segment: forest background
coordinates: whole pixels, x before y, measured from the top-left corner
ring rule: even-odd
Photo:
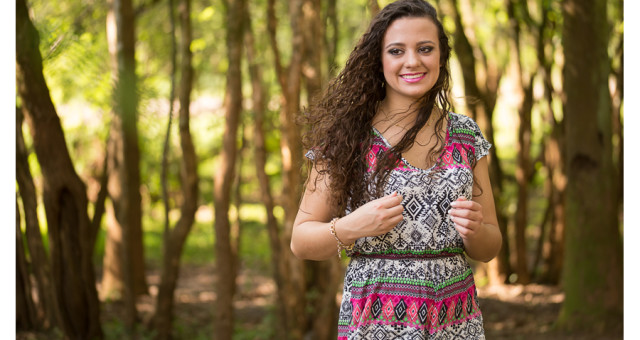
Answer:
[[[295,259],[289,250],[290,233],[306,173],[296,116],[337,73],[374,13],[390,1],[360,0],[252,0],[139,0],[79,1],[15,0],[15,48],[15,130],[8,133],[15,142],[15,290],[16,338],[117,338],[334,339],[344,261],[307,262]],[[491,180],[504,241],[500,255],[487,264],[472,263],[481,294],[494,286],[524,297],[523,304],[536,305],[535,291],[553,292],[552,319],[541,329],[513,329],[510,338],[537,335],[622,337],[623,301],[624,45],[623,0],[440,0],[434,2],[451,37],[454,111],[474,117],[493,146],[490,157]],[[530,319],[549,317],[538,313]]]

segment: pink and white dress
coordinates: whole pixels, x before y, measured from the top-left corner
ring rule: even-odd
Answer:
[[[412,339],[484,339],[483,321],[472,271],[465,257],[463,242],[447,213],[451,202],[461,196],[471,199],[473,182],[472,164],[487,154],[491,146],[485,139],[476,123],[466,116],[450,113],[447,120],[445,147],[434,166],[428,170],[415,167],[402,158],[396,168],[392,170],[384,189],[385,196],[395,191],[403,196],[404,220],[385,235],[358,239],[353,250],[348,252],[351,259],[345,274],[343,294],[338,323],[338,339]],[[375,167],[377,158],[391,146],[378,130],[372,129],[373,143],[368,155],[370,174]]]

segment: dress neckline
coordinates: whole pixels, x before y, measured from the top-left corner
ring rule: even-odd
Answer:
[[[448,146],[450,141],[451,117],[451,113],[447,113],[446,124],[445,144],[442,151],[438,156],[433,164],[430,168],[426,169],[419,167],[413,165],[408,161],[401,155],[400,159],[404,164],[407,167],[414,170],[427,173],[432,171],[436,166],[446,151],[446,147]],[[383,134],[376,128],[372,126],[373,131],[384,143],[385,147],[392,148],[392,146]],[[397,167],[393,169],[395,171]]]

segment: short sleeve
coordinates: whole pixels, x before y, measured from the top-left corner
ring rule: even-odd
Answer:
[[[476,160],[480,160],[483,157],[489,154],[489,151],[492,146],[486,139],[483,134],[476,122],[472,122],[472,129],[475,135],[474,150],[475,148],[475,156]]]

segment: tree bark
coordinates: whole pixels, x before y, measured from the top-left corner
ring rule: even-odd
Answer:
[[[301,33],[303,37],[303,61],[302,72],[306,86],[306,90],[309,102],[313,97],[319,93],[322,88],[323,76],[324,74],[322,65],[324,50],[323,48],[318,48],[318,41],[324,41],[325,31],[325,25],[323,21],[322,10],[322,4],[320,0],[303,0],[302,11],[303,16]]]
[[[325,30],[325,38],[327,62],[327,72],[329,78],[333,78],[338,72],[338,66],[336,61],[339,36],[339,28],[337,14],[336,10],[337,0],[327,0],[327,8],[325,22],[327,23],[327,27]]]
[[[169,213],[171,208],[168,190],[168,158],[170,153],[171,129],[173,121],[174,102],[175,98],[176,76],[177,61],[176,60],[177,51],[174,2],[173,0],[168,0],[168,13],[170,24],[170,89],[168,101],[169,101],[168,119],[166,132],[163,147],[161,166],[161,176],[162,198],[164,209],[164,244],[167,244],[167,239],[169,235],[170,225]]]
[[[613,168],[611,139],[612,135],[610,99],[608,89],[609,63],[607,45],[609,31],[607,23],[607,3],[603,0],[565,0],[562,4],[564,23],[562,38],[565,60],[563,72],[565,97],[567,190],[566,195],[566,248],[563,275],[565,298],[558,321],[561,327],[587,329],[596,332],[610,331],[622,324],[623,289],[622,248],[621,236],[618,229],[615,192],[615,173]]]
[[[38,314],[40,319],[39,326],[44,329],[61,324],[61,322],[58,317],[58,308],[51,280],[51,267],[49,258],[43,244],[37,212],[37,194],[29,166],[28,159],[28,152],[24,141],[22,129],[23,121],[24,117],[21,109],[16,108],[16,178],[23,207],[25,223],[25,232],[30,255],[33,274],[35,278],[38,295]]]
[[[542,250],[543,262],[539,277],[540,282],[550,284],[559,284],[562,270],[562,264],[564,257],[564,193],[566,185],[566,176],[563,164],[564,158],[564,129],[563,120],[559,121],[554,117],[553,100],[556,94],[551,77],[555,49],[552,45],[548,58],[545,49],[545,38],[556,33],[555,22],[548,19],[552,4],[542,4],[542,22],[538,30],[537,55],[539,70],[544,86],[544,95],[546,103],[546,113],[544,119],[546,125],[551,127],[550,133],[544,137],[543,156],[543,161],[548,173],[545,183],[548,198],[549,220],[550,228],[546,236],[541,232],[541,236],[545,236]]]
[[[285,212],[283,227],[283,231],[280,238],[282,249],[288,249],[290,243],[293,224],[298,208],[298,202],[301,193],[302,179],[301,175],[302,155],[299,127],[295,124],[300,104],[300,95],[302,72],[303,49],[302,20],[302,0],[294,0],[289,3],[291,26],[293,35],[291,48],[292,54],[288,65],[284,67],[281,61],[276,36],[277,21],[275,11],[275,0],[268,0],[268,31],[274,58],[276,73],[282,93],[281,98],[280,123],[281,138],[280,142],[283,167],[283,190],[282,205]],[[302,339],[309,327],[306,309],[307,303],[306,299],[305,262],[297,258],[289,251],[282,250],[280,261],[283,273],[289,273],[287,280],[283,281],[285,306],[287,334],[289,339]]]
[[[109,176],[108,189],[114,215],[109,218],[103,278],[103,294],[109,294],[114,290],[122,296],[124,304],[124,324],[129,331],[133,331],[133,326],[137,321],[136,296],[148,293],[145,275],[142,236],[142,218],[140,186],[139,154],[137,124],[137,107],[138,101],[135,68],[135,24],[133,8],[131,0],[108,0],[107,33],[112,65],[112,78],[114,86],[114,110],[108,150],[109,156]]]
[[[15,291],[16,307],[16,330],[30,330],[39,329],[38,325],[43,326],[43,313],[42,308],[36,309],[31,293],[31,283],[22,235],[20,217],[20,211],[17,198],[16,199],[16,283]]]
[[[287,321],[287,315],[285,307],[286,290],[284,274],[286,269],[284,268],[282,251],[283,247],[280,240],[279,224],[274,214],[275,204],[268,175],[265,170],[267,160],[266,141],[266,135],[264,130],[266,106],[266,87],[263,81],[261,65],[256,60],[256,44],[250,22],[248,19],[245,23],[245,39],[246,51],[252,88],[252,105],[254,117],[254,153],[256,176],[259,184],[261,201],[265,208],[267,219],[266,226],[269,237],[271,252],[271,262],[274,280],[277,288],[277,319],[274,325],[285,325],[281,327],[274,327],[276,332],[275,339],[286,339],[286,333],[289,328]],[[246,17],[250,17],[248,11]]]
[[[533,85],[534,75],[528,76],[524,74],[521,58],[520,36],[521,32],[519,24],[520,18],[516,16],[514,0],[507,0],[506,4],[509,21],[511,38],[510,43],[510,52],[513,57],[512,62],[514,66],[514,80],[519,99],[518,108],[519,121],[517,143],[517,166],[515,175],[518,186],[515,219],[516,265],[517,283],[527,284],[531,281],[530,277],[526,236],[526,231],[529,221],[528,202],[530,181],[532,177],[531,143],[532,131],[531,119],[533,103]]]
[[[376,16],[380,10],[381,9],[379,5],[377,0],[368,0],[368,4],[371,15],[372,18]]]
[[[223,140],[223,147],[214,180],[214,194],[215,216],[214,228],[216,240],[215,244],[217,279],[217,297],[214,323],[215,327],[214,338],[218,340],[230,340],[233,334],[234,318],[233,302],[236,289],[237,257],[231,242],[230,231],[230,224],[228,212],[231,198],[231,189],[235,172],[237,145],[237,131],[242,108],[242,81],[241,67],[243,40],[243,17],[245,0],[231,0],[228,7],[227,18],[227,57],[230,65],[227,73],[225,99],[225,130]]]
[[[41,168],[43,180],[43,199],[49,232],[53,285],[59,306],[60,326],[67,337],[74,339],[91,339],[103,337],[99,319],[99,304],[97,296],[92,258],[93,248],[90,243],[90,222],[87,213],[87,198],[84,184],[75,171],[68,152],[61,124],[54,107],[42,71],[42,60],[39,49],[39,36],[29,17],[25,0],[16,0],[16,71],[18,92],[22,100],[26,120],[29,125],[35,151]]]
[[[450,11],[455,24],[454,43],[453,47],[461,67],[463,75],[465,94],[465,102],[470,113],[477,120],[487,139],[492,145],[490,152],[490,178],[499,227],[502,234],[502,245],[496,260],[489,263],[488,274],[491,283],[506,283],[511,272],[508,230],[508,220],[504,212],[505,208],[501,200],[503,189],[503,172],[497,153],[497,146],[494,139],[493,122],[493,113],[496,103],[498,87],[503,71],[494,63],[489,63],[481,46],[476,43],[477,54],[481,55],[482,63],[478,64],[486,76],[486,82],[479,82],[476,76],[478,72],[475,58],[474,47],[465,33],[457,0],[450,0]]]
[[[311,261],[307,263],[306,286],[306,291],[315,293],[310,295],[307,304],[313,311],[310,317],[312,333],[312,339],[328,339],[337,337],[337,324],[338,306],[336,302],[336,295],[340,281],[340,277],[343,271],[340,261],[325,261],[319,262]],[[318,49],[317,42],[326,40],[326,25],[322,15],[322,5],[320,0],[304,0],[302,9],[303,19],[302,33],[304,38],[303,51],[303,75],[306,86],[307,97],[310,101],[321,92],[326,77],[323,68],[323,49]]]
[[[179,123],[180,141],[182,150],[181,165],[181,187],[183,199],[180,209],[180,218],[172,230],[165,230],[165,249],[163,258],[161,280],[158,293],[155,312],[151,323],[156,331],[156,339],[172,339],[171,333],[173,318],[174,294],[179,276],[181,254],[188,235],[193,225],[198,205],[198,186],[199,180],[197,172],[197,157],[190,130],[190,98],[193,80],[192,55],[190,48],[192,37],[191,20],[190,22],[191,0],[181,0],[179,7],[179,12],[182,31],[181,44],[181,78],[179,90],[180,109],[179,114]]]

